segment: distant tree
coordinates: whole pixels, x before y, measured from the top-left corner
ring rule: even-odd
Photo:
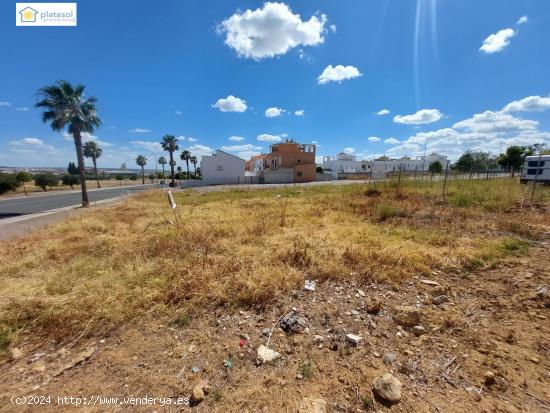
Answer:
[[[429,165],[429,170],[431,174],[431,178],[432,180],[435,173],[439,174],[442,172],[443,168],[443,166],[440,161],[436,160]]]
[[[153,183],[154,183],[155,178],[156,180],[156,175],[154,173],[150,173],[152,174],[148,174],[150,175],[148,176],[152,184]]]
[[[102,150],[95,141],[89,141],[84,144],[84,156],[92,159],[94,170],[94,172],[98,188],[100,188],[100,184],[98,174],[97,164],[97,160],[102,154]]]
[[[170,159],[169,163],[171,170],[171,181],[170,186],[175,188],[175,170],[174,170],[176,163],[174,159],[174,152],[180,148],[177,144],[178,140],[172,135],[166,135],[162,138],[161,145],[164,151],[168,151]]]
[[[130,178],[130,180],[135,181],[137,180],[137,176],[135,175],[131,175]]]
[[[479,151],[468,150],[458,159],[454,166],[458,171],[465,173],[469,173],[471,178],[474,171],[478,171],[486,170],[488,165],[489,155],[487,152]]]
[[[193,156],[190,157],[190,161],[191,163],[194,167],[194,177],[196,180],[197,176],[197,170],[196,166],[198,162],[198,161],[197,157],[193,155]]]
[[[162,172],[158,172],[157,174],[157,178],[161,180],[164,180],[165,178],[165,174]]]
[[[504,154],[499,155],[497,162],[504,170],[511,173],[512,177],[514,177],[515,172],[519,171],[523,164],[525,157],[530,155],[533,153],[531,148],[528,148],[524,146],[509,146]]]
[[[187,150],[184,150],[181,152],[180,159],[186,162],[187,174],[187,179],[189,179],[189,162],[191,157],[191,153]]]
[[[26,183],[32,181],[32,175],[29,173],[25,171],[20,171],[22,172],[17,173],[16,178],[18,185],[23,185],[25,195],[27,195],[26,187]]]
[[[69,164],[67,170],[68,173],[74,175],[78,175],[79,173],[78,169],[74,163],[75,162],[69,162]]]
[[[10,191],[15,191],[19,185],[15,174],[12,174],[0,173],[0,195]]]
[[[79,182],[79,177],[78,175],[70,174],[66,174],[62,176],[61,180],[64,185],[69,185],[73,190],[74,186],[74,185],[78,185],[80,181]]]
[[[95,97],[88,97],[84,95],[85,86],[81,84],[74,86],[69,82],[64,80],[60,80],[56,84],[44,87],[39,90],[42,100],[37,103],[36,107],[43,108],[42,119],[44,123],[50,122],[51,128],[55,131],[60,131],[67,127],[74,140],[81,183],[82,199],[82,203],[83,207],[89,207],[89,202],[86,187],[84,157],[82,147],[82,132],[93,133],[95,128],[100,127],[101,121],[97,114],[96,103],[97,101]]]
[[[163,177],[164,179],[165,171],[165,166],[167,162],[165,158],[166,157],[160,156],[158,160],[158,163],[162,165],[162,171]]]
[[[122,181],[124,178],[122,175],[118,174],[115,176],[115,179],[118,181]]]
[[[51,187],[58,186],[59,182],[59,177],[56,175],[50,172],[47,173],[42,173],[34,175],[34,179],[35,185],[41,188],[45,191],[47,191],[47,187]]]
[[[316,169],[316,173],[318,173],[322,174],[323,172],[323,168],[321,166],[317,166]]]
[[[145,182],[144,173],[144,166],[146,165],[147,161],[146,157],[143,155],[138,155],[136,158],[136,164],[141,167],[142,173],[141,172],[142,178],[142,184],[146,183]]]

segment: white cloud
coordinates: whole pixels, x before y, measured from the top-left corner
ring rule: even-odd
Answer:
[[[265,116],[269,118],[277,117],[282,115],[285,111],[285,110],[280,108],[274,107],[269,107],[265,112]]]
[[[358,77],[362,75],[356,67],[352,66],[348,66],[338,65],[334,67],[332,65],[328,65],[323,71],[321,75],[318,78],[318,84],[325,84],[331,81],[340,82],[344,80]]]
[[[318,141],[314,140],[310,142],[313,144],[318,144]]]
[[[397,123],[418,125],[421,124],[427,124],[435,122],[441,119],[444,115],[437,109],[423,109],[418,111],[414,114],[408,115],[398,115],[393,118],[393,122]]]
[[[179,116],[183,114],[182,113],[180,110],[176,110],[175,113],[175,114]]]
[[[384,143],[392,145],[398,144],[401,142],[395,138],[392,137],[387,139],[384,142]]]
[[[249,9],[243,12],[237,12],[222,22],[218,27],[219,32],[225,34],[225,44],[236,51],[239,56],[258,60],[264,58],[285,54],[289,49],[300,46],[314,46],[324,42],[325,24],[327,19],[325,15],[313,16],[307,21],[302,21],[299,14],[293,14],[290,8],[285,3],[266,2],[263,7],[253,11]]]
[[[524,15],[520,17],[516,23],[518,25],[527,23],[529,20],[527,15]]]
[[[390,111],[387,109],[383,109],[381,110],[377,112],[376,111],[376,115],[380,116],[384,116],[390,114]]]
[[[152,131],[148,129],[136,128],[132,130],[129,131],[132,133],[148,133]]]
[[[380,138],[373,136],[372,136],[368,138],[368,141],[371,142],[380,142],[381,140]]]
[[[0,107],[10,107],[11,105],[11,103],[6,101],[0,101]]]
[[[537,129],[538,121],[521,119],[505,113],[501,112],[486,111],[480,114],[476,114],[471,118],[458,122],[453,125],[453,128],[458,129],[464,129],[473,132],[485,132],[483,133],[531,130]]]
[[[197,144],[191,146],[187,148],[191,153],[191,154],[196,156],[200,158],[201,157],[205,155],[209,155],[213,153],[213,149],[209,147],[204,145]]]
[[[162,151],[162,147],[160,143],[151,141],[143,141],[140,140],[136,141],[131,141],[130,143],[135,146],[141,148],[143,148],[149,150],[153,152],[160,151]]]
[[[227,98],[223,98],[219,99],[216,103],[211,106],[217,108],[223,112],[237,112],[241,113],[246,111],[247,109],[246,101],[230,94]]]
[[[261,146],[257,146],[250,144],[242,144],[244,145],[240,145],[222,146],[221,148],[222,150],[230,152],[257,151],[262,149]]]
[[[482,45],[479,50],[484,52],[490,54],[502,51],[505,47],[509,45],[510,39],[516,35],[516,33],[512,28],[508,28],[499,31],[499,32],[490,35],[484,40]]]
[[[11,141],[10,144],[19,146],[26,145],[43,145],[44,143],[41,139],[35,138],[23,138],[23,139],[16,141]]]
[[[545,110],[550,109],[550,97],[530,96],[517,101],[514,101],[505,106],[502,111],[505,112],[541,112]]]
[[[336,25],[334,24],[333,24],[329,26],[331,31],[334,33],[336,33],[337,29]]]
[[[239,158],[246,160],[248,160],[254,156],[258,155],[262,152],[256,151],[241,151],[236,154]]]
[[[351,155],[355,153],[355,149],[352,147],[348,147],[344,149],[343,152],[349,155]]]
[[[190,142],[197,142],[198,140],[198,139],[191,137],[190,137],[186,139]]]
[[[105,147],[113,146],[113,144],[99,139],[99,138],[89,133],[83,131],[82,136],[82,140],[83,142],[94,141],[99,145]],[[72,136],[68,134],[67,135],[71,138],[68,140],[72,140]]]
[[[18,107],[14,110],[20,111],[24,111],[25,112],[29,111],[29,108],[25,107]]]
[[[238,142],[245,140],[245,138],[244,137],[236,136],[232,136],[228,138],[230,139],[228,140]]]
[[[24,149],[14,148],[9,149],[13,152],[20,153],[29,154],[33,154],[37,153],[36,151],[29,149]]]
[[[302,110],[297,110],[294,112],[295,116],[304,116],[305,112],[305,110],[301,109]]]
[[[268,134],[262,134],[258,136],[257,135],[257,140],[263,142],[280,142],[281,140],[281,136],[274,135]]]

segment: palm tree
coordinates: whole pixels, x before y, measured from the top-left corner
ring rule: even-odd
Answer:
[[[97,160],[102,154],[102,150],[95,141],[89,141],[85,143],[83,148],[85,157],[92,158],[97,185],[98,188],[100,188],[100,184],[98,176],[97,164]]]
[[[165,166],[167,162],[165,158],[162,156],[158,158],[158,163],[162,165],[163,177],[164,180],[165,172]]]
[[[193,164],[194,168],[194,174],[196,180],[197,174],[196,166],[198,161],[196,156],[191,156],[190,158],[190,162]]]
[[[142,184],[146,183],[145,182],[144,177],[144,166],[146,165],[147,161],[146,157],[143,155],[138,155],[136,158],[136,164],[141,167],[142,173]]]
[[[97,98],[90,96],[88,97],[84,95],[85,86],[81,84],[74,86],[69,82],[64,80],[60,80],[55,84],[41,88],[38,93],[43,98],[34,106],[45,109],[42,113],[42,121],[45,123],[50,122],[51,128],[55,131],[60,131],[67,127],[69,133],[73,136],[77,157],[80,179],[82,195],[82,207],[89,207],[89,202],[86,187],[84,158],[82,144],[82,133],[93,133],[95,128],[101,127],[101,121],[97,114],[96,104]]]
[[[169,152],[170,158],[169,164],[171,168],[171,182],[170,186],[175,188],[175,173],[174,168],[176,164],[174,160],[173,153],[179,149],[179,147],[177,144],[178,141],[176,137],[172,135],[166,135],[162,138],[161,145],[163,150]]]
[[[186,162],[187,170],[187,179],[189,179],[189,161],[191,157],[191,153],[187,150],[184,150],[181,152],[180,159]]]

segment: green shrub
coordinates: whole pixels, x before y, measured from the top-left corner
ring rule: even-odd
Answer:
[[[10,174],[0,173],[0,195],[5,193],[9,191],[15,191],[18,186],[20,185],[16,178],[16,174]]]
[[[46,173],[43,173],[35,175],[34,179],[35,183],[35,185],[41,188],[45,191],[47,191],[47,187],[51,187],[58,186],[59,182],[59,177],[56,175],[50,172]]]
[[[77,175],[70,174],[66,174],[62,176],[61,180],[64,185],[68,185],[72,188],[80,183],[80,177]]]

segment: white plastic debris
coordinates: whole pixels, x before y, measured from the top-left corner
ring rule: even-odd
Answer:
[[[305,280],[304,285],[304,290],[309,291],[315,291],[316,289],[316,282],[312,280]]]

